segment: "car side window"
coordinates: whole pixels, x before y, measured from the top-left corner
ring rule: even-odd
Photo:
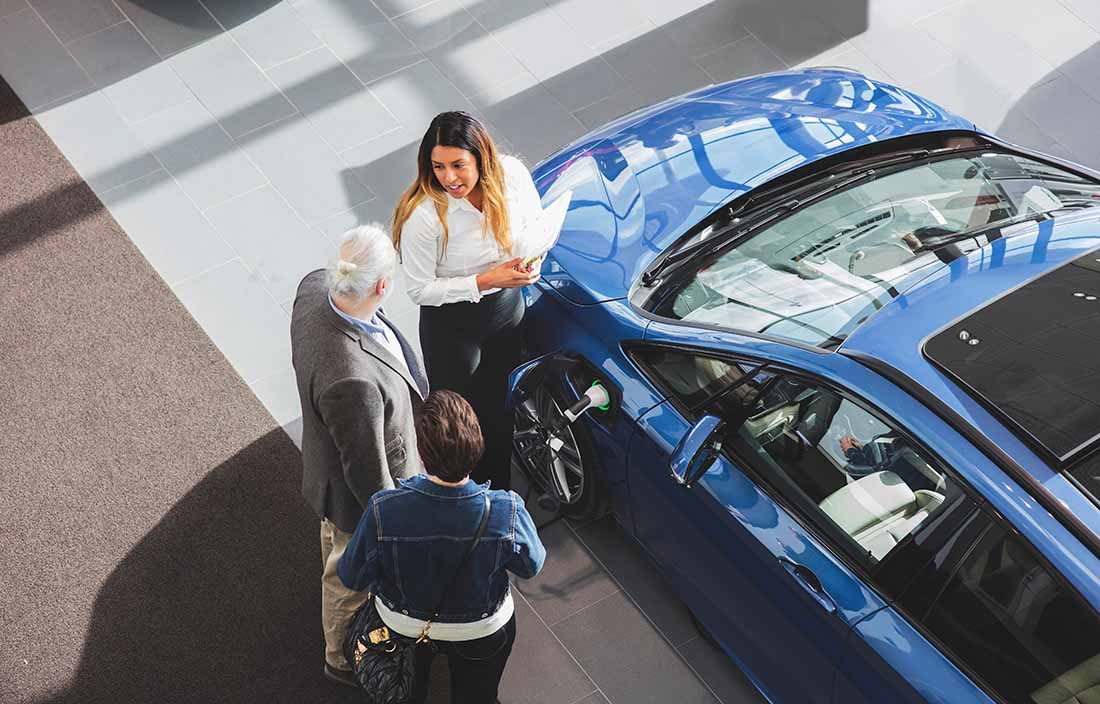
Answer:
[[[902,433],[873,412],[831,390],[798,377],[759,369],[761,365],[668,348],[646,348],[633,351],[634,358],[694,422],[704,411],[724,418],[732,429],[734,453],[795,508],[809,514],[809,520],[833,527],[829,531],[863,562],[878,563],[960,490],[952,480]]]
[[[1023,540],[1002,526],[994,525],[981,537],[960,564],[941,595],[921,622],[960,661],[1006,701],[1057,704],[1091,701],[1100,689],[1100,618],[1073,590],[1056,578]]]
[[[876,414],[829,389],[790,374],[772,377],[747,411],[736,432],[735,451],[754,464],[757,472],[787,496],[792,504],[810,513],[809,519],[836,527],[847,539],[849,549],[874,564],[880,561],[930,517],[936,514],[959,487],[905,435]]]
[[[687,414],[689,420],[695,421],[702,404],[711,403],[722,410],[722,415],[734,414],[755,396],[763,379],[770,378],[767,374],[751,374],[756,365],[686,351],[660,347],[648,347],[634,351],[632,356],[649,375]]]

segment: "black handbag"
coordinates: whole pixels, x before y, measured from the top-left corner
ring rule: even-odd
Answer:
[[[391,631],[382,620],[375,606],[373,592],[350,620],[343,648],[345,657],[352,666],[355,678],[365,693],[368,704],[406,704],[412,702],[416,677],[415,655],[418,644],[430,643],[429,631],[445,598],[486,531],[491,505],[487,492],[484,496],[484,508],[480,523],[473,539],[446,588],[441,593],[432,616],[417,638],[411,638]]]

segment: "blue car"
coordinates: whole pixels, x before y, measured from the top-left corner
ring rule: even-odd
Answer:
[[[814,69],[766,75],[705,88],[624,117],[570,145],[538,166],[533,175],[546,203],[571,190],[572,200],[560,239],[542,266],[542,281],[527,290],[525,342],[531,360],[512,374],[516,453],[542,500],[578,517],[608,509],[650,556],[705,630],[771,702],[803,704],[1020,702],[1062,704],[1100,701],[1100,212],[1100,177],[1084,168],[1005,143],[915,94],[842,69]],[[570,422],[592,384],[604,387],[607,402]]]

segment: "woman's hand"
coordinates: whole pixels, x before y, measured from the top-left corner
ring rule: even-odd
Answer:
[[[520,257],[505,262],[477,276],[477,283],[479,291],[483,291],[495,288],[516,288],[534,284],[539,278],[539,273],[524,266],[524,260]]]

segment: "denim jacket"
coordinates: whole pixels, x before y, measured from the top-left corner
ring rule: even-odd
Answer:
[[[509,591],[507,571],[525,579],[535,576],[544,564],[545,550],[521,498],[512,491],[489,490],[488,484],[479,485],[471,481],[456,487],[441,486],[422,474],[399,482],[399,487],[374,493],[338,565],[338,575],[346,587],[356,590],[370,589],[392,610],[418,619],[429,620],[444,588],[449,584],[479,525],[484,506],[483,494],[490,493],[491,513],[484,535],[441,605],[438,622],[461,623],[476,621],[495,613]]]

